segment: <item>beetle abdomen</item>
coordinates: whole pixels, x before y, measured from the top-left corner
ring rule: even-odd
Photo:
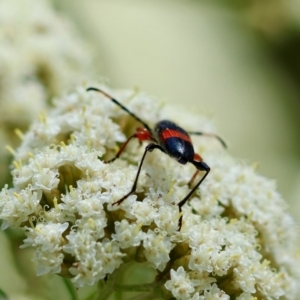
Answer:
[[[190,137],[186,131],[174,123],[167,120],[162,121],[158,122],[155,128],[155,134],[159,144],[166,152],[170,156],[176,159],[179,163],[184,164],[193,161],[194,157],[194,149]]]

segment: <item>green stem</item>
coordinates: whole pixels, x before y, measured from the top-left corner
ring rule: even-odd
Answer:
[[[145,284],[135,284],[119,285],[115,285],[115,290],[118,291],[136,292],[153,292],[159,285],[158,283],[154,282],[153,283]]]
[[[115,283],[120,281],[118,279],[120,274],[116,273],[109,276],[109,280],[107,282],[101,281],[99,284],[98,290],[97,294],[93,297],[93,300],[107,300],[110,296],[112,293],[117,292],[143,292],[141,293],[150,292],[153,300],[153,295],[156,292],[157,288],[161,286],[161,282],[157,282],[142,284],[128,284],[122,285]],[[139,296],[142,299],[151,299],[150,295],[148,295],[150,296],[145,298],[146,295],[142,296],[143,295],[138,295],[136,299],[140,299]]]
[[[69,279],[62,277],[62,278],[67,290],[68,290],[72,300],[78,300],[78,296],[76,291],[73,285]]]
[[[126,263],[118,269],[113,272],[112,274],[108,275],[108,280],[106,281],[103,280],[99,281],[97,291],[94,295],[90,295],[87,299],[96,300],[107,300],[113,293],[119,299],[123,299],[124,292],[131,292],[140,293],[139,295],[135,295],[133,299],[153,299],[154,294],[159,294],[160,288],[164,282],[160,281],[155,281],[151,283],[133,284],[122,284],[125,275],[127,270],[132,266],[132,263]]]
[[[151,300],[155,299],[153,293],[141,293],[128,299],[129,300]]]
[[[98,291],[93,298],[93,300],[104,300],[108,299],[113,292],[115,292],[115,283],[117,279],[118,275],[117,269],[114,274],[109,275],[109,280],[106,282],[103,280],[100,281],[98,287]]]

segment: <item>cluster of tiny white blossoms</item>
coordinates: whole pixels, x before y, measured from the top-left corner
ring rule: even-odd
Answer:
[[[151,284],[142,282],[136,291],[152,292],[164,299],[236,299],[240,300],[261,299],[294,299],[299,291],[300,268],[299,243],[295,223],[286,210],[286,205],[276,190],[275,183],[257,174],[254,168],[232,158],[217,140],[211,137],[193,137],[195,151],[201,154],[212,170],[197,191],[183,207],[183,226],[178,232],[178,220],[180,216],[177,203],[185,197],[190,189],[188,184],[196,169],[191,165],[181,165],[157,149],[147,155],[139,178],[137,190],[119,205],[111,205],[122,198],[131,189],[144,148],[138,141],[131,141],[120,158],[110,163],[104,163],[113,157],[120,145],[141,125],[102,94],[94,92],[86,92],[86,87],[81,86],[73,93],[56,100],[53,109],[40,115],[24,135],[22,145],[16,150],[13,173],[13,188],[5,187],[0,194],[0,217],[3,221],[2,228],[13,227],[23,227],[27,237],[22,247],[34,247],[38,275],[53,273],[70,278],[77,287],[92,285],[100,280],[104,280],[102,298],[114,291],[113,278],[126,270],[125,265],[145,263],[156,271],[156,276]],[[105,90],[125,105],[151,126],[167,116],[157,103],[147,95],[130,91],[111,91],[104,86]],[[209,122],[203,117],[196,118],[181,112],[180,125],[189,131],[214,131]],[[129,290],[130,286],[118,279],[116,290]],[[200,173],[195,180],[202,178]]]
[[[74,27],[68,20],[53,9],[49,0],[0,0],[0,6],[0,126],[0,186],[3,187],[5,177],[8,163],[9,154],[4,145],[16,146],[19,141],[13,131],[16,127],[22,130],[26,129],[31,121],[53,96],[61,94],[72,84],[81,82],[83,74],[92,74],[89,46],[79,36]]]

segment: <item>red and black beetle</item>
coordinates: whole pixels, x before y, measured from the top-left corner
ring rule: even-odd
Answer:
[[[158,149],[176,160],[181,164],[187,164],[188,162],[194,165],[197,170],[190,182],[194,180],[199,171],[205,171],[204,175],[200,180],[182,200],[178,204],[180,214],[182,211],[182,207],[204,180],[210,171],[210,167],[205,163],[200,155],[194,152],[194,148],[191,140],[189,134],[204,135],[216,137],[225,148],[226,146],[225,142],[219,137],[217,135],[200,132],[188,132],[183,129],[173,122],[166,120],[159,121],[153,130],[142,120],[140,118],[130,111],[118,101],[102,90],[90,86],[86,91],[96,91],[101,93],[125,111],[144,126],[144,128],[138,128],[135,134],[129,137],[117,153],[115,157],[106,163],[112,162],[119,157],[131,139],[136,138],[140,141],[150,141],[151,143],[146,146],[131,190],[123,197],[119,200],[113,203],[112,205],[121,204],[127,197],[135,192],[138,180],[143,163],[147,153],[151,152],[155,149]],[[178,231],[180,231],[182,224],[182,215],[181,215],[178,222]]]

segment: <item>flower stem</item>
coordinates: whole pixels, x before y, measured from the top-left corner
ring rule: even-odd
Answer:
[[[119,270],[114,272],[113,274],[109,275],[109,279],[105,282],[103,281],[99,282],[98,291],[92,299],[95,300],[105,300],[109,298],[112,293],[117,292],[122,294],[124,292],[142,292],[143,295],[136,295],[137,299],[145,299],[144,296],[146,296],[150,293],[152,297],[149,296],[149,299],[153,299],[153,296],[153,295],[157,293],[157,290],[163,283],[155,281],[151,283],[135,284],[118,284],[119,280],[122,275],[123,271],[121,267]]]
[[[133,284],[117,285],[115,286],[115,290],[118,291],[139,292],[151,292],[155,290],[158,286],[160,286],[161,285],[156,282],[152,282],[154,283],[142,284]]]

